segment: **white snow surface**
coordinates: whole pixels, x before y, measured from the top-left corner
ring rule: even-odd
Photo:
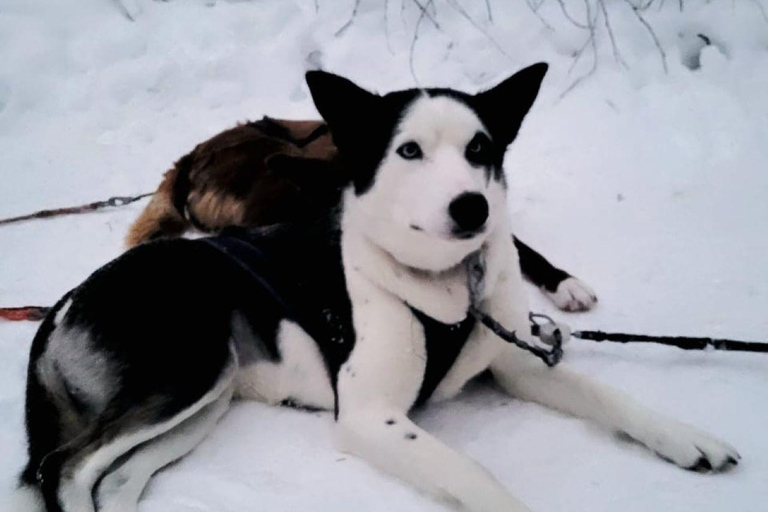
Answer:
[[[362,0],[353,24],[336,36],[353,12],[354,0],[310,0],[192,0],[124,2],[136,21],[127,21],[113,0],[1,0],[0,5],[0,217],[152,190],[171,163],[199,142],[242,120],[262,117],[317,117],[302,78],[306,68],[321,66],[381,92],[422,84],[476,91],[493,84],[524,66],[545,59],[551,66],[540,96],[506,159],[512,220],[519,236],[595,288],[601,300],[596,311],[580,314],[559,313],[531,287],[532,306],[580,328],[768,340],[768,169],[768,21],[756,1],[686,1],[682,13],[674,1],[642,11],[666,55],[668,74],[651,35],[623,0],[605,0],[622,64],[616,60],[603,18],[597,22],[595,53],[585,42],[588,32],[567,21],[555,0],[546,0],[536,16],[527,3],[490,0],[493,22],[489,22],[485,2],[465,0],[428,1],[430,16],[422,18],[415,2]],[[575,340],[569,345],[565,364],[623,390],[653,408],[699,426],[734,444],[744,456],[740,467],[722,476],[684,472],[641,449],[580,421],[508,397],[484,385],[474,385],[455,400],[419,412],[416,419],[445,442],[479,460],[535,511],[768,511],[768,355],[686,351],[656,346],[594,344]],[[153,479],[140,506],[142,512],[329,511],[439,511],[442,507],[360,461],[334,451],[332,416],[238,402],[203,446]],[[49,304],[122,251],[122,238],[144,202],[126,208],[0,227],[0,305]],[[7,498],[24,460],[23,395],[28,349],[37,324],[0,322],[0,497]],[[584,20],[584,3],[566,1],[571,18]],[[564,95],[574,81],[589,72],[596,54],[597,70]],[[714,43],[704,47],[700,33]]]

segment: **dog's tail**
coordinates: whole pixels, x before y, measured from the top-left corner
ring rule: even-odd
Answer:
[[[131,248],[142,243],[159,238],[180,236],[192,226],[182,214],[178,207],[179,200],[176,196],[178,192],[176,183],[181,173],[186,177],[188,171],[185,167],[188,159],[182,158],[173,168],[165,173],[164,178],[150,201],[140,215],[131,226],[125,240],[126,247]]]

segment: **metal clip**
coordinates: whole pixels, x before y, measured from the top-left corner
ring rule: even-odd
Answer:
[[[542,343],[551,346],[561,345],[568,342],[571,338],[571,330],[569,326],[565,324],[556,322],[550,317],[546,315],[537,313],[530,313],[529,318],[532,323],[531,330],[531,334],[538,337]],[[537,322],[536,319],[544,320],[542,322]]]

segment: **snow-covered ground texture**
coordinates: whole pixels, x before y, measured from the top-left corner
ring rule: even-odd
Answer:
[[[164,169],[199,142],[238,121],[263,116],[303,118],[317,116],[302,80],[306,68],[322,66],[378,91],[421,85],[442,85],[473,91],[489,86],[522,67],[543,59],[552,65],[542,92],[507,160],[513,222],[520,237],[595,287],[601,300],[596,311],[580,315],[558,313],[532,288],[532,305],[580,328],[731,337],[757,341],[768,339],[768,93],[768,20],[764,0],[602,1],[362,0],[350,25],[355,0],[168,1],[123,0],[130,22],[115,0],[1,0],[0,5],[0,217],[154,189]],[[690,353],[664,347],[600,345],[574,341],[564,363],[622,390],[656,409],[707,429],[736,445],[745,458],[736,470],[721,476],[686,472],[584,423],[475,385],[454,401],[420,412],[418,420],[443,440],[477,459],[536,511],[645,512],[649,510],[758,512],[768,510],[768,356],[716,352]],[[143,512],[335,511],[437,511],[443,508],[362,462],[333,451],[331,417],[248,403],[236,405],[211,438],[189,457],[156,476],[140,505]],[[49,304],[122,250],[122,236],[144,203],[117,210],[0,227],[0,304]],[[36,324],[2,322],[0,331],[0,492],[5,498],[24,459],[23,392],[28,349]]]

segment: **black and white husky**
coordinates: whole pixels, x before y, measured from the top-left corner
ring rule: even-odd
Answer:
[[[344,78],[320,71],[306,76],[316,107],[331,127],[335,141],[354,172],[339,209],[316,221],[254,231],[236,230],[210,239],[158,241],[136,248],[101,269],[59,301],[34,338],[28,372],[27,419],[30,458],[21,480],[27,488],[39,490],[48,512],[135,512],[142,491],[153,473],[189,452],[211,431],[234,397],[335,410],[339,447],[458,508],[476,512],[523,511],[528,509],[486,470],[415,425],[407,416],[414,406],[454,396],[472,378],[489,369],[502,388],[517,397],[545,404],[628,435],[682,468],[722,470],[740,459],[735,449],[691,427],[645,409],[618,392],[603,387],[560,366],[551,369],[527,353],[503,341],[468,316],[470,301],[463,260],[481,250],[487,265],[481,307],[510,330],[528,331],[527,302],[507,219],[504,155],[536,97],[547,66],[537,63],[477,96],[446,89],[407,90],[380,96],[363,90]]]

